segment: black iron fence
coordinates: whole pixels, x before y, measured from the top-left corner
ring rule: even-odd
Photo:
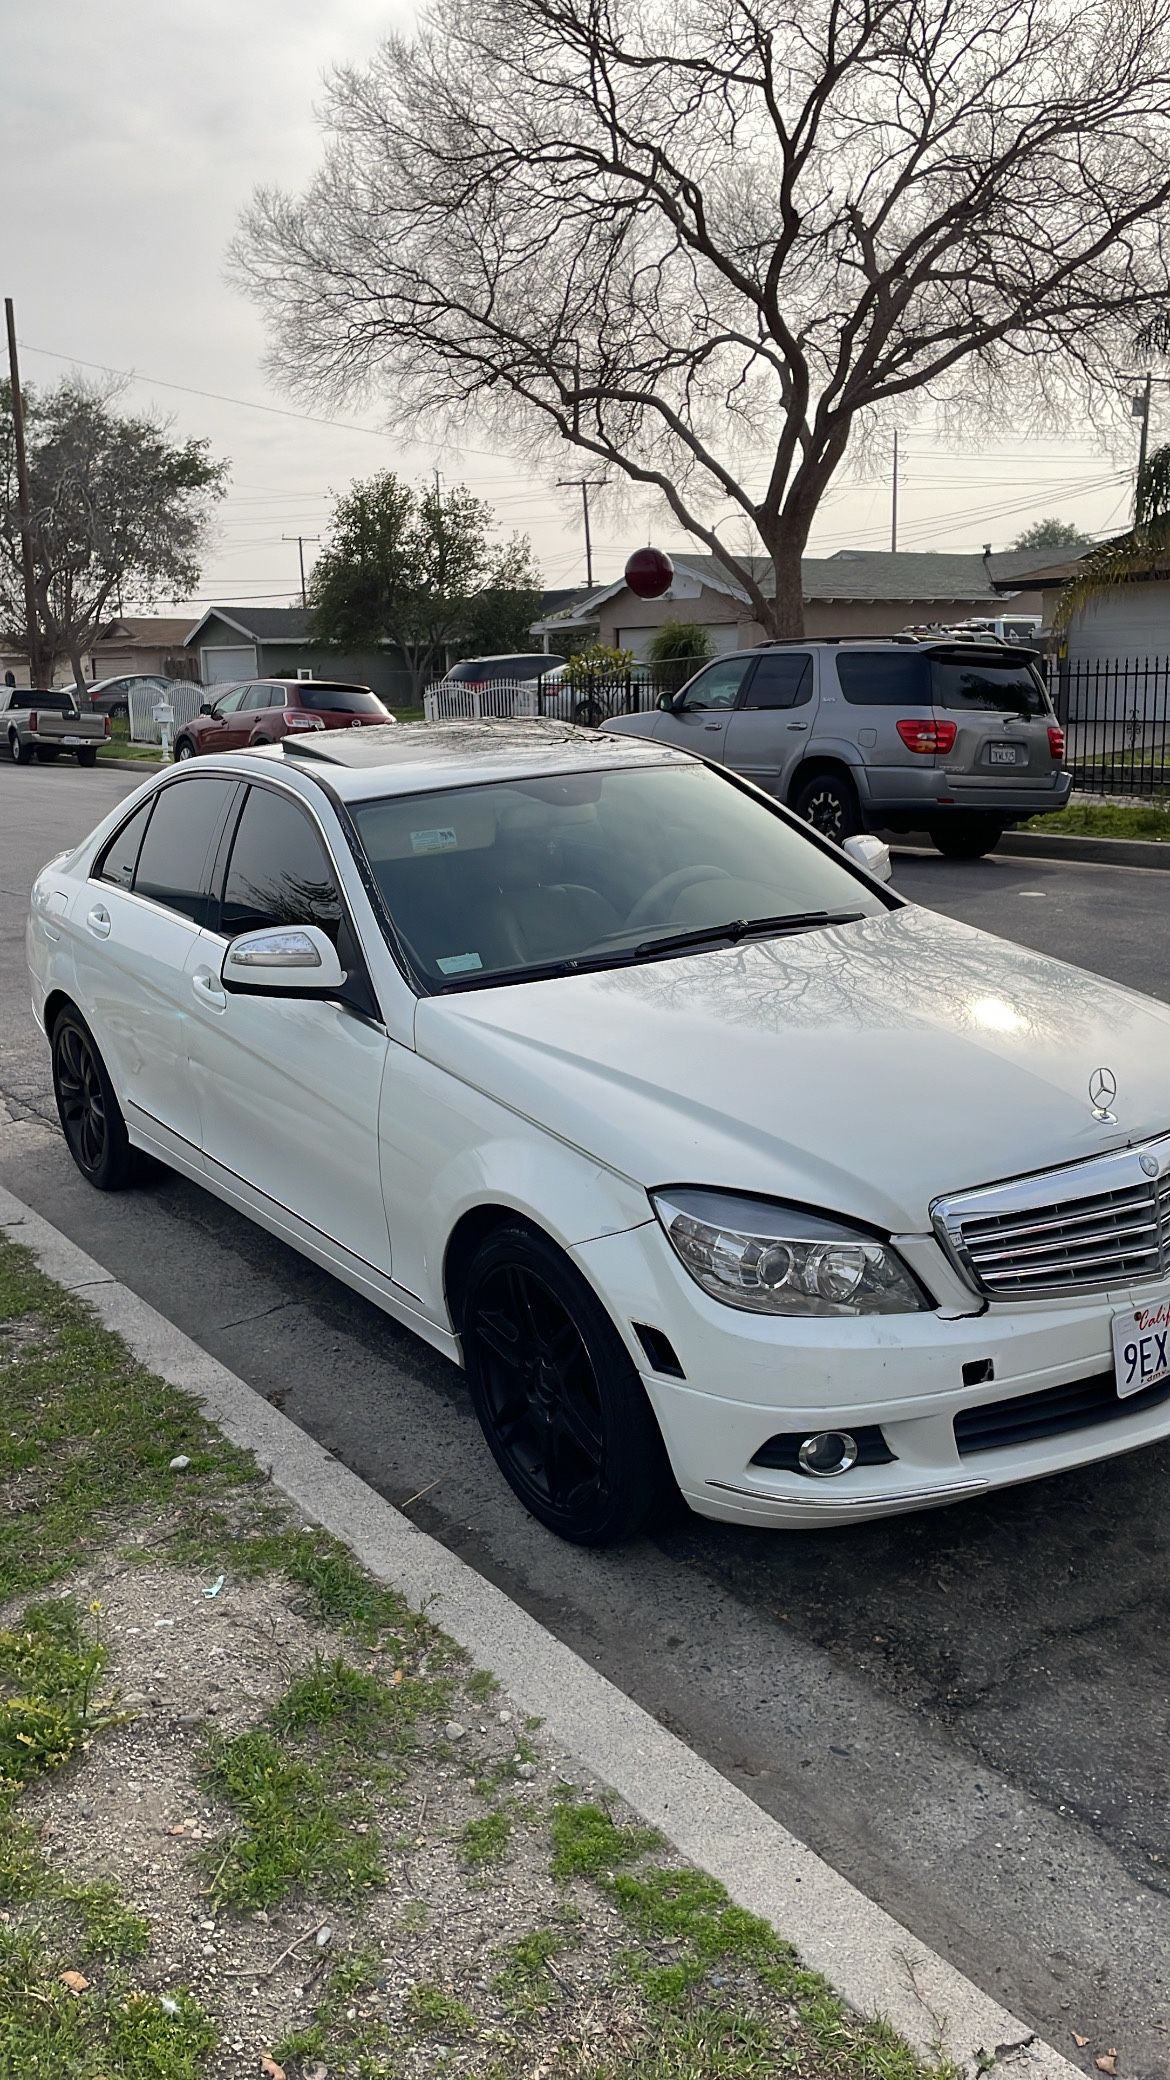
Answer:
[[[1152,797],[1170,793],[1170,656],[1084,660],[1048,659],[1047,668],[1051,697],[1066,734],[1066,757],[1073,770],[1075,789],[1092,794]]]

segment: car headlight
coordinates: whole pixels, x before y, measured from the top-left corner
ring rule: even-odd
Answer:
[[[717,1299],[743,1310],[769,1314],[831,1317],[918,1312],[929,1309],[933,1302],[892,1247],[845,1223],[772,1202],[715,1191],[687,1190],[650,1194],[656,1214],[684,1267],[703,1289]]]

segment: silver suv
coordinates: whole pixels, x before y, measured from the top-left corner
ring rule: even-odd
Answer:
[[[837,842],[866,828],[927,831],[940,851],[953,858],[977,858],[993,848],[1007,827],[1024,818],[1065,807],[1073,778],[1064,768],[1064,739],[1033,651],[997,642],[893,637],[784,642],[729,655],[703,668],[675,695],[663,695],[656,711],[616,718],[604,726],[611,731],[653,736],[727,766],[769,791]]]

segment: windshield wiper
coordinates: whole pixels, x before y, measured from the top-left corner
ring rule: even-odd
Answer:
[[[468,990],[509,986],[516,983],[565,977],[629,964],[637,958],[636,950],[623,949],[605,953],[587,954],[535,963],[521,967],[490,970],[485,973],[469,973],[433,986],[434,994],[458,993]]]
[[[765,918],[733,920],[722,924],[695,928],[670,934],[643,942],[634,949],[635,957],[643,959],[661,953],[723,942],[736,943],[746,937],[794,932],[831,925],[840,925],[859,921],[866,913],[838,913],[826,911],[811,911],[802,913],[790,913]]]

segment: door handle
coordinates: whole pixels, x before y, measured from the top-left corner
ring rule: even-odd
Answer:
[[[192,987],[198,999],[209,1008],[221,1013],[226,1008],[228,999],[218,977],[209,969],[202,968],[195,971],[192,976]]]
[[[87,926],[94,936],[104,939],[110,935],[111,927],[111,919],[108,911],[103,905],[97,904],[89,912],[87,918]]]
[[[703,724],[704,730],[717,730],[723,726],[719,721],[708,721]]]
[[[786,727],[791,731],[807,731],[809,726],[807,722],[790,722]]]

